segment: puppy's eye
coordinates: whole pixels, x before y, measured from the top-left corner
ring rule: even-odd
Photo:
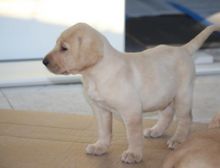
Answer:
[[[67,51],[69,47],[68,43],[64,42],[61,42],[60,45],[60,51],[63,52]]]
[[[61,46],[61,49],[59,50],[63,51],[63,52],[68,50],[69,49],[65,46]]]

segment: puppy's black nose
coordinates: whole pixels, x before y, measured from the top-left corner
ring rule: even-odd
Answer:
[[[49,63],[49,60],[46,58],[44,60],[43,58],[43,63],[46,67]]]

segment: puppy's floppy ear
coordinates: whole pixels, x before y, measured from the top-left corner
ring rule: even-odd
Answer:
[[[93,66],[102,58],[104,53],[104,46],[103,42],[100,37],[99,34],[95,34],[94,36],[93,33],[90,37],[90,35],[88,36],[84,35],[84,36],[78,38],[79,46],[79,51],[77,59],[77,63],[78,65],[79,71],[84,71],[89,68]]]

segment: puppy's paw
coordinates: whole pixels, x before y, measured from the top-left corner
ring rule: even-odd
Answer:
[[[89,144],[86,148],[86,152],[87,154],[99,156],[104,154],[107,153],[107,146],[96,143],[94,144]]]
[[[151,128],[146,128],[144,131],[144,137],[147,138],[157,138],[163,135],[163,132],[159,130]]]
[[[142,152],[132,152],[128,150],[126,151],[124,151],[121,158],[121,161],[128,164],[137,163],[141,162],[143,158],[143,156]]]
[[[174,150],[177,146],[177,145],[181,144],[184,140],[179,138],[177,138],[174,136],[175,137],[171,137],[167,142],[168,148],[172,150]]]
[[[220,126],[220,115],[219,114],[215,116],[210,123],[208,127],[211,128],[219,128]]]

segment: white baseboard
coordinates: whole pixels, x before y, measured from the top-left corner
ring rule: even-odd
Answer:
[[[79,75],[72,75],[68,76],[62,75],[55,75],[51,73],[45,68],[41,62],[42,61],[26,61],[24,62],[1,62],[0,65],[0,87],[9,87],[20,86],[41,85],[55,84],[72,83],[77,83],[81,82],[81,76]],[[199,75],[220,74],[220,63],[214,63],[212,64],[200,64],[196,65],[196,74]]]
[[[220,74],[220,63],[215,63],[211,64],[200,64],[196,65],[196,74],[199,75],[211,75]]]
[[[62,75],[55,75],[49,72],[44,66],[40,60],[38,61],[31,61],[11,62],[1,62],[0,65],[0,87],[7,87],[20,86],[41,85],[55,84],[68,83],[74,83],[82,81],[80,75],[68,75],[70,76]]]
[[[196,52],[194,55],[195,59],[195,64],[210,64],[214,63],[214,57],[211,55],[205,52],[198,51],[200,52]]]

